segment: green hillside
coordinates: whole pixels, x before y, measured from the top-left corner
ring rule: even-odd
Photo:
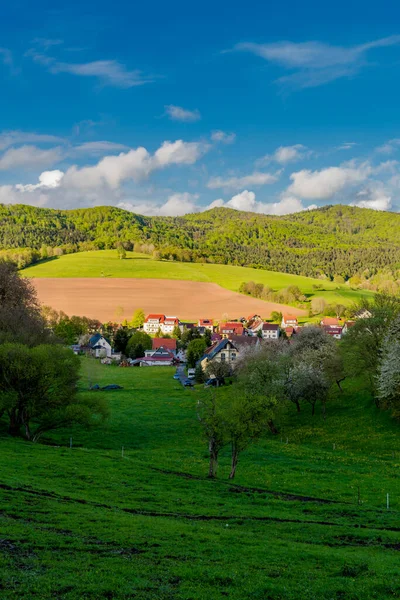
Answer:
[[[329,303],[351,304],[362,296],[371,296],[371,292],[363,290],[352,290],[346,285],[339,285],[329,281],[322,281],[301,276],[249,268],[226,265],[202,264],[152,260],[148,255],[128,252],[126,259],[120,261],[115,250],[87,252],[66,255],[33,265],[23,270],[22,275],[29,277],[116,277],[151,278],[199,281],[215,283],[233,291],[238,291],[242,282],[252,281],[263,284],[278,291],[289,286],[298,286],[304,294],[311,298],[315,296],[322,297]],[[323,287],[318,292],[313,286]]]
[[[137,249],[136,245],[145,245],[148,252],[156,251],[158,256],[188,262],[205,262],[260,267],[275,271],[311,276],[325,275],[331,279],[336,275],[347,279],[357,274],[369,280],[379,271],[392,272],[388,275],[394,279],[400,264],[400,215],[346,206],[333,206],[281,217],[276,217],[221,208],[181,217],[144,217],[113,207],[103,207],[66,211],[43,209],[21,205],[0,205],[0,249],[26,248],[37,251],[25,255],[24,264],[53,253],[54,248],[68,252],[109,249],[121,244],[128,250]]]
[[[112,419],[97,430],[73,429],[52,434],[40,445],[8,437],[0,420],[0,526],[0,595],[3,600],[22,600],[58,598],[65,600],[134,599],[143,600],[267,600],[389,599],[400,597],[399,558],[400,499],[398,485],[400,446],[398,427],[385,412],[378,411],[360,386],[346,388],[343,395],[333,395],[328,404],[326,421],[318,412],[312,420],[307,409],[297,415],[293,409],[279,416],[280,435],[268,435],[243,453],[234,483],[228,482],[229,452],[223,454],[217,481],[207,480],[207,451],[196,416],[196,400],[205,392],[201,387],[189,392],[172,379],[172,369],[117,369],[86,361],[81,386],[87,385],[88,378],[101,384],[118,383],[125,389],[108,393]],[[386,511],[386,493],[390,493],[391,509]],[[68,448],[71,434],[74,447]]]

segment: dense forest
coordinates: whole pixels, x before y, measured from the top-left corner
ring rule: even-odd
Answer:
[[[390,213],[339,205],[278,217],[237,211],[232,209],[216,208],[205,212],[178,217],[144,217],[113,207],[100,207],[67,211],[38,208],[24,205],[0,205],[0,254],[11,256],[20,267],[49,256],[86,250],[117,248],[134,249],[153,254],[155,258],[199,262],[208,262],[246,266],[317,277],[324,277],[348,280],[352,278],[372,281],[379,278],[395,282],[399,278],[400,258],[400,214]]]

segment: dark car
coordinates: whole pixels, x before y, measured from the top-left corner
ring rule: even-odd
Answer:
[[[183,387],[193,387],[194,385],[193,381],[192,381],[188,379],[186,380],[185,380],[183,385],[185,386]]]
[[[222,377],[218,378],[212,378],[206,381],[204,385],[206,386],[204,387],[218,387],[224,385],[225,385],[225,379]]]

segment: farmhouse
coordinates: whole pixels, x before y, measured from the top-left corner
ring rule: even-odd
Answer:
[[[280,334],[280,329],[279,325],[275,324],[267,323],[262,323],[261,328],[261,335],[262,339],[270,339],[274,340],[278,339],[278,338]]]
[[[208,329],[212,333],[214,329],[213,322],[213,320],[211,319],[199,319],[198,323],[198,327],[199,329],[201,328]]]
[[[102,358],[106,357],[110,358],[112,355],[112,351],[111,344],[109,340],[99,333],[94,334],[89,340],[88,345],[89,349],[93,352],[95,357],[97,358],[101,357]]]
[[[201,365],[204,371],[207,366],[208,362],[214,360],[223,363],[225,363],[230,366],[233,367],[238,357],[239,351],[238,347],[229,339],[226,338],[219,341],[217,341],[209,348],[205,352],[200,361]]]
[[[341,339],[342,335],[342,327],[340,326],[332,326],[334,325],[326,326],[327,325],[323,326],[324,331],[329,335],[330,335],[336,339]]]
[[[297,327],[298,325],[298,321],[296,316],[289,314],[285,314],[285,312],[282,316],[281,328],[285,329],[289,327]]]
[[[232,335],[243,335],[244,331],[244,327],[242,323],[236,322],[228,322],[220,325],[219,329],[219,333],[221,334],[223,338],[227,338],[231,336]]]
[[[339,320],[337,318],[331,317],[325,317],[321,320],[320,324],[325,328],[336,328],[340,326]]]

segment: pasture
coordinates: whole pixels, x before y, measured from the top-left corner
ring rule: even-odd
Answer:
[[[287,600],[334,599],[359,600],[395,598],[400,596],[399,555],[400,492],[398,482],[400,463],[399,426],[385,414],[376,410],[360,384],[345,387],[344,394],[333,394],[328,404],[326,421],[318,412],[313,419],[306,408],[298,415],[291,409],[285,410],[276,418],[281,432],[275,438],[269,434],[242,454],[235,482],[228,482],[229,451],[223,453],[217,481],[207,480],[207,449],[196,415],[196,400],[205,389],[186,390],[172,379],[173,369],[105,367],[85,358],[81,384],[82,394],[107,393],[111,414],[109,422],[94,430],[71,429],[57,431],[36,445],[8,437],[0,421],[0,595],[2,599],[150,599],[177,600],[262,599]],[[118,383],[125,389],[109,392],[87,392],[88,380],[101,384]],[[391,509],[386,511],[386,493],[390,493]]]
[[[316,296],[325,298],[327,303],[341,303],[347,305],[352,303],[362,296],[371,297],[372,293],[362,290],[353,290],[346,285],[340,285],[327,281],[323,281],[302,276],[237,266],[166,261],[157,261],[146,255],[127,252],[127,258],[120,261],[115,250],[106,250],[71,254],[41,262],[24,269],[22,273],[25,277],[42,278],[117,278],[162,279],[213,283],[232,291],[237,292],[242,282],[252,281],[263,284],[277,291],[292,285],[298,286],[308,297]],[[323,286],[321,290],[314,290],[315,285]]]

